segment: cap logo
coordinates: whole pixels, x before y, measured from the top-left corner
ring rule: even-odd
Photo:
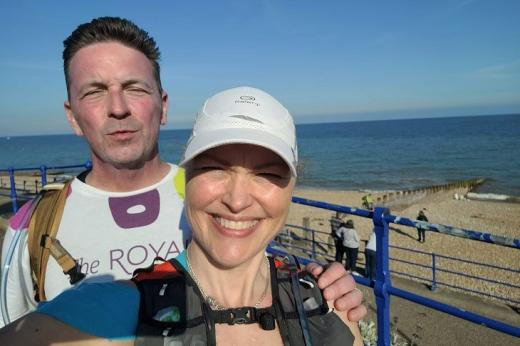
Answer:
[[[237,104],[248,104],[253,105],[257,107],[258,107],[261,105],[257,102],[255,102],[256,98],[252,96],[242,95],[244,96],[240,96],[239,99],[235,99],[234,103]]]
[[[263,124],[263,122],[255,118],[248,116],[244,115],[240,115],[239,114],[235,115],[231,115],[228,117],[235,118],[236,118],[248,121],[256,122],[262,124]]]

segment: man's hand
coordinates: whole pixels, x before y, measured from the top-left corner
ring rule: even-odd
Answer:
[[[332,262],[325,271],[323,267],[316,263],[311,263],[306,266],[306,270],[313,275],[317,279],[318,287],[323,290],[323,295],[327,301],[334,301],[334,308],[340,311],[347,311],[348,320],[355,322],[359,321],[366,315],[367,311],[366,307],[362,305],[363,295],[361,291],[356,288],[356,284],[352,276],[348,274],[343,266],[337,262]]]

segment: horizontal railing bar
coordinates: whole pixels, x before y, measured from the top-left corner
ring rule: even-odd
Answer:
[[[83,164],[73,165],[53,166],[45,166],[45,168],[49,170],[56,169],[60,169],[79,168],[84,167],[88,165],[88,160],[87,162]],[[13,168],[13,172],[20,171],[40,171],[41,166],[37,166],[39,167],[31,167]],[[9,168],[5,169],[0,169],[0,172],[10,172]]]
[[[489,243],[498,244],[504,246],[516,248],[520,249],[520,239],[511,238],[503,236],[471,230],[438,224],[433,224],[423,221],[417,221],[402,217],[391,215],[385,216],[385,221],[389,223],[394,223],[417,228],[420,227],[426,230],[458,237]]]
[[[475,276],[470,274],[466,274],[461,272],[454,271],[447,269],[443,269],[438,267],[437,266],[436,271],[443,272],[455,275],[458,275],[474,279],[502,285],[508,286],[514,288],[520,288],[520,286],[504,282],[502,282],[490,279],[483,277]]]
[[[502,270],[509,271],[515,273],[520,273],[520,269],[516,269],[489,264],[468,260],[461,259],[444,255],[440,254],[435,255],[439,258],[443,258],[457,261],[465,263],[467,263],[484,266]]]
[[[485,295],[486,296],[501,299],[512,303],[519,304],[520,306],[520,301],[514,300],[499,296],[495,296],[491,294],[478,291],[466,288],[461,286],[449,284],[441,281],[437,281],[436,284],[445,286],[474,293],[479,294]]]
[[[409,277],[417,279],[422,280],[428,283],[431,283],[431,279],[430,278],[426,278],[420,277],[415,275],[402,272],[393,270],[390,270],[391,273],[393,273]]]
[[[431,266],[426,265],[412,262],[405,260],[401,260],[396,258],[390,257],[389,258],[389,259],[394,261],[409,264],[414,266],[421,267],[427,269],[431,269]]]
[[[466,263],[468,263],[485,266],[497,269],[504,270],[516,273],[520,273],[520,269],[515,269],[489,264],[468,260],[458,258],[444,255],[435,253],[435,257],[449,259]],[[411,252],[418,253],[431,256],[433,254],[430,252],[426,252],[418,250],[406,248],[394,245],[389,245],[389,247]]]
[[[424,255],[431,256],[431,252],[427,252],[419,250],[406,248],[394,245],[389,245],[390,248],[395,248],[401,250],[417,253]]]
[[[460,308],[455,307],[424,297],[390,286],[387,288],[389,293],[396,296],[440,311],[445,312],[457,317],[506,333],[520,338],[520,328],[506,324],[502,322],[487,318]]]
[[[390,214],[384,216],[384,221],[388,223],[393,223],[413,227],[417,227],[419,226],[427,230],[473,240],[490,243],[498,244],[504,246],[520,249],[520,239],[516,239],[503,236],[497,235],[443,225],[437,224],[432,224],[422,221],[415,221],[404,217],[396,216]],[[306,205],[329,210],[336,211],[368,218],[373,218],[373,211],[371,211],[359,208],[353,208],[345,206],[302,198],[294,196],[292,200],[294,203]]]

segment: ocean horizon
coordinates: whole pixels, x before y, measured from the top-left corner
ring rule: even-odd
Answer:
[[[381,120],[329,123],[302,124],[296,125],[300,160],[299,188],[319,188],[335,190],[392,191],[411,189],[477,178],[486,178],[486,183],[478,187],[477,192],[520,197],[520,114],[509,115],[471,116],[415,119]],[[0,169],[37,167],[44,165],[52,167],[81,164],[89,160],[89,150],[83,138],[72,135],[43,135],[39,136],[16,136],[0,138]],[[161,130],[159,144],[162,160],[174,163],[178,162],[190,133],[188,129]]]

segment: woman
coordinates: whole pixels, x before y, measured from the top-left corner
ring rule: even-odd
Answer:
[[[360,240],[359,236],[357,232],[354,228],[354,224],[352,220],[347,220],[347,222],[343,223],[339,230],[339,234],[340,233],[343,240],[343,245],[345,249],[347,256],[347,260],[346,269],[350,271],[353,275],[359,275],[356,270],[356,266],[358,254]]]
[[[365,276],[368,277],[371,281],[375,280],[376,276],[376,258],[377,260],[376,253],[377,249],[376,234],[375,230],[372,230],[372,232],[367,243],[365,247]]]
[[[78,336],[88,343],[101,344],[107,340],[93,339],[92,334],[113,340],[137,332],[136,344],[162,344],[167,341],[176,344],[307,344],[312,338],[321,345],[328,336],[330,343],[344,344],[354,334],[357,346],[362,344],[357,325],[349,321],[345,313],[326,313],[318,308],[324,305],[315,293],[317,288],[312,279],[297,277],[294,270],[268,259],[265,254],[266,247],[282,228],[288,213],[297,173],[296,168],[298,158],[293,121],[287,110],[269,95],[257,89],[243,87],[227,90],[208,99],[199,113],[181,164],[186,168],[186,215],[192,228],[193,239],[187,250],[172,263],[167,262],[136,275],[133,283],[139,287],[138,293],[132,285],[114,284],[99,284],[98,288],[79,295],[76,290],[62,295],[62,307],[71,301],[90,301],[88,295],[94,296],[98,307],[88,303],[81,308],[82,318],[64,317],[59,304],[48,304],[39,309],[39,313],[53,316],[82,331],[72,333],[69,328],[64,328],[65,336],[60,341],[74,341],[77,346]],[[134,339],[115,340],[122,344],[132,344]],[[28,328],[38,328],[38,320],[33,320]],[[136,310],[139,310],[139,321],[135,320]]]

